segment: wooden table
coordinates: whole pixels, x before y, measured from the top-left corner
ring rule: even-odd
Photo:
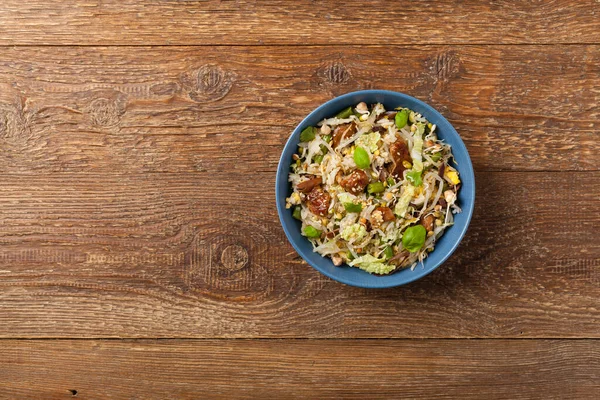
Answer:
[[[346,1],[339,4],[302,0],[261,4],[213,1],[44,1],[3,0],[0,11],[0,397],[13,399],[114,398],[311,398],[600,399],[600,243],[596,231],[600,222],[599,124],[600,108],[600,1],[450,1],[397,3]],[[477,198],[474,217],[463,244],[445,265],[417,283],[390,290],[367,290],[345,286],[323,277],[300,259],[285,238],[276,214],[273,188],[279,155],[293,127],[313,108],[337,95],[369,87],[405,92],[432,104],[454,124],[468,146],[476,172]]]

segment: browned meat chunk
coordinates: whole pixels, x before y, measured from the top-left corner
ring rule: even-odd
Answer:
[[[390,173],[395,177],[402,178],[404,170],[407,169],[403,164],[403,162],[407,162],[412,163],[408,146],[406,142],[399,137],[394,143],[390,145],[390,153],[393,161],[389,169]]]
[[[349,123],[347,124],[343,124],[336,127],[333,132],[332,141],[332,147],[335,148],[339,145],[341,141],[350,137],[356,133],[357,129],[355,123]]]
[[[386,222],[391,221],[395,219],[395,216],[393,212],[389,207],[381,206],[376,208],[375,208],[374,212],[378,211],[382,213],[383,222]]]
[[[374,228],[379,228],[383,223],[394,220],[395,217],[392,211],[389,207],[381,206],[374,209],[371,215],[371,223]]]
[[[365,188],[369,183],[369,176],[363,171],[359,169],[355,170],[347,176],[341,179],[340,184],[346,191],[354,195],[357,195],[363,192]]]
[[[314,177],[297,184],[297,190],[305,194],[311,192],[315,186],[323,184],[322,183],[322,178],[320,177]]]
[[[306,199],[309,209],[312,213],[321,216],[325,216],[328,214],[328,210],[330,203],[331,199],[330,194],[323,190],[322,186],[315,186],[307,196]]]

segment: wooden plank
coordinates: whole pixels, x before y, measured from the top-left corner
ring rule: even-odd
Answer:
[[[562,0],[550,2],[498,1],[485,0],[464,2],[447,0],[432,2],[406,2],[391,4],[382,0],[371,1],[367,4],[361,1],[349,0],[339,4],[302,0],[291,3],[286,1],[253,2],[241,1],[166,1],[108,0],[90,2],[66,1],[57,2],[5,0],[0,11],[0,45],[79,44],[121,45],[128,44],[165,45],[244,44],[375,44],[383,42],[393,44],[417,43],[421,44],[544,43],[598,43],[600,39],[599,4],[595,1],[576,1]]]
[[[185,337],[198,338],[229,337],[393,337],[397,338],[496,337],[586,338],[599,336],[598,324],[600,305],[600,245],[593,234],[600,221],[600,172],[575,173],[504,172],[478,173],[476,212],[463,244],[444,266],[420,281],[402,288],[376,291],[348,287],[327,279],[305,264],[288,244],[277,219],[273,197],[274,177],[272,171],[257,171],[252,175],[225,170],[219,173],[114,175],[99,174],[3,175],[0,180],[0,337],[63,337]]]
[[[301,340],[183,341],[179,340],[147,341],[24,341],[2,340],[0,344],[0,378],[0,392],[8,398],[30,398],[61,399],[74,396],[85,399],[108,398],[227,398],[260,399],[303,398],[336,399],[341,398],[482,399],[529,399],[533,398],[556,399],[561,398],[596,399],[600,390],[600,343],[592,340],[569,341],[541,340],[435,340],[421,341]]]
[[[377,88],[406,92],[434,105],[454,124],[466,142],[477,170],[598,170],[597,162],[600,109],[600,48],[596,46],[472,46],[365,47],[349,46],[323,47],[258,47],[123,47],[119,48],[59,47],[6,48],[0,56],[0,173],[67,171],[138,173],[143,172],[210,172],[235,168],[242,172],[258,169],[274,171],[283,145],[295,125],[315,107],[337,95],[358,89]]]

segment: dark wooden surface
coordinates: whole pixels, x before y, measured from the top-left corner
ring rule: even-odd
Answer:
[[[384,340],[291,340],[197,340],[43,341],[3,340],[4,392],[18,398],[64,399],[74,397],[86,399],[111,398],[242,398],[249,399],[314,398],[323,399],[354,398],[475,399],[490,398],[521,399],[544,399],[561,398],[563,393],[572,399],[586,398],[600,390],[600,383],[597,378],[600,357],[596,343],[591,340],[568,341],[556,340],[525,341],[521,340],[412,340],[406,341]]]
[[[386,398],[549,398],[598,399],[600,395],[600,243],[595,232],[600,222],[600,127],[600,2],[592,1],[355,2],[334,3],[306,1],[264,3],[177,1],[27,2],[9,0],[0,4],[0,398]],[[280,152],[292,129],[308,112],[336,95],[369,87],[405,92],[432,104],[454,124],[467,145],[476,171],[477,197],[474,219],[462,244],[446,264],[422,280],[401,288],[376,291],[347,287],[322,276],[300,259],[286,240],[276,214],[273,187]]]

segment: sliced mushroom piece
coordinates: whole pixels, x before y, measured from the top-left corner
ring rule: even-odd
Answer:
[[[356,133],[357,129],[356,124],[352,123],[345,124],[339,125],[334,129],[332,139],[332,147],[335,148],[339,145],[341,141],[350,137]]]
[[[431,214],[428,215],[424,216],[421,219],[421,224],[429,233],[429,231],[433,231],[434,227],[435,217]]]
[[[405,250],[402,251],[396,254],[391,258],[388,261],[388,263],[400,267],[404,266],[405,261],[409,258],[410,254]]]
[[[310,178],[297,184],[297,190],[305,194],[311,192],[315,186],[323,184],[322,183],[322,178],[320,177],[313,177],[315,178]]]

